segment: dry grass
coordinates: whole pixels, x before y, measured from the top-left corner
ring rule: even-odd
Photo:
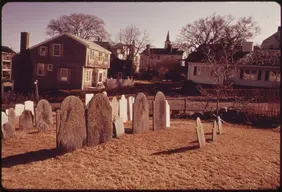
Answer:
[[[5,188],[36,189],[274,189],[280,186],[280,132],[271,130],[255,129],[244,126],[224,125],[223,134],[218,136],[215,143],[211,142],[212,123],[203,123],[208,144],[200,150],[196,141],[195,121],[189,120],[171,120],[171,128],[142,134],[127,134],[117,139],[113,139],[101,145],[80,149],[57,157],[55,149],[56,144],[55,127],[51,131],[41,133],[31,129],[28,134],[17,130],[17,137],[2,141],[2,184]],[[124,126],[129,127],[130,122]]]

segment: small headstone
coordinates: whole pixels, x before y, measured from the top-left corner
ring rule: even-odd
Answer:
[[[16,115],[17,117],[21,115],[24,110],[24,105],[22,104],[17,104],[15,105],[15,109]]]
[[[204,131],[203,126],[199,117],[197,117],[196,122],[196,128],[197,138],[199,145],[200,148],[204,147],[206,142],[205,139]]]
[[[220,136],[222,133],[222,122],[220,116],[218,116],[218,129]]]
[[[104,143],[109,140],[112,139],[113,132],[112,113],[112,108],[111,108],[109,100],[106,95],[102,94],[103,93],[98,93],[93,97],[89,103],[87,113],[87,146],[92,146]]]
[[[120,118],[124,121],[122,122],[126,122],[128,120],[127,111],[127,100],[124,95],[122,95],[120,100],[119,101],[119,114]]]
[[[17,119],[16,116],[15,110],[13,108],[9,108],[11,109],[8,109],[8,114],[7,112],[8,117],[8,121],[15,129]]]
[[[124,127],[124,123],[123,123],[121,118],[118,116],[116,116],[114,120],[114,124],[115,136],[118,138],[122,135],[126,134],[125,133]]]
[[[30,110],[24,110],[20,116],[19,119],[19,126],[20,130],[24,130],[33,128],[33,118],[32,114]]]
[[[105,91],[101,92],[106,96],[107,96],[107,92]]]
[[[166,101],[166,127],[170,127],[170,104],[169,106],[167,99]]]
[[[60,125],[60,111],[59,108],[56,112],[56,147],[58,147],[58,139],[57,139],[59,127]]]
[[[84,147],[86,142],[86,130],[85,113],[84,106],[82,102],[78,97],[74,96],[69,96],[65,98],[61,104],[60,109],[60,119],[59,128],[57,131],[57,147],[60,151],[65,152],[70,152],[75,150],[76,149]]]
[[[112,112],[112,121],[114,121],[114,119],[117,115],[118,117],[119,109],[119,104],[116,98],[117,97],[113,97],[111,102]]]
[[[8,115],[9,109],[7,109],[5,110],[7,117]]]
[[[2,114],[1,119],[1,125],[6,124],[4,123],[8,123],[8,117],[5,112],[2,111],[1,116]]]
[[[165,97],[163,93],[159,91],[156,95],[154,100],[153,121],[153,129],[154,131],[167,128],[166,127],[166,102]]]
[[[149,108],[147,99],[144,93],[138,93],[133,105],[133,120],[132,124],[133,128],[133,134],[139,133],[143,133],[149,131]]]
[[[4,123],[2,126],[1,131],[2,129],[2,138],[5,139],[6,139],[15,135],[15,129],[13,125],[9,123]]]
[[[129,116],[129,120],[132,121],[133,117],[132,118],[133,110],[133,105],[135,98],[131,96],[129,96],[128,101],[128,108]]]
[[[33,116],[34,114],[34,102],[32,101],[26,101],[24,102],[25,108],[24,109],[26,110],[30,110]]]
[[[93,93],[89,94],[85,94],[85,106],[87,106],[89,102],[92,98],[94,95]]]
[[[41,131],[51,128],[51,127],[53,124],[52,106],[51,106],[47,100],[43,99],[39,101],[36,108],[36,127]]]
[[[216,140],[217,129],[217,125],[216,121],[213,122],[212,135],[212,141],[215,142]]]

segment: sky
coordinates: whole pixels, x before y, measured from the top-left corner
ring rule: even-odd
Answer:
[[[182,27],[197,20],[211,15],[214,13],[221,15],[228,15],[230,14],[236,18],[252,16],[261,28],[260,34],[250,40],[257,44],[261,44],[263,40],[275,33],[281,24],[281,15],[280,6],[277,2],[266,2],[156,2],[64,2],[59,3],[53,2],[45,3],[37,2],[12,2],[5,4],[2,8],[2,45],[10,47],[18,53],[20,45],[20,32],[30,32],[30,47],[43,41],[49,38],[45,33],[47,25],[51,19],[56,19],[63,15],[69,15],[73,13],[79,13],[92,14],[102,19],[105,23],[105,28],[111,35],[113,41],[120,30],[132,24],[139,28],[142,31],[146,29],[149,33],[152,45],[157,48],[163,48],[167,32],[169,30],[171,41],[175,41],[180,32]]]

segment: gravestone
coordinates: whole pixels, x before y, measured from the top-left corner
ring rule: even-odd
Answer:
[[[8,137],[13,137],[15,134],[15,129],[12,124],[8,123],[4,123],[2,126],[1,130],[2,132],[2,138],[5,139],[10,138]]]
[[[94,95],[93,93],[89,94],[85,94],[85,106],[87,106],[87,105]]]
[[[126,122],[128,120],[127,111],[127,100],[124,95],[122,95],[120,100],[119,101],[119,114],[120,118],[124,121],[122,122]]]
[[[223,131],[222,130],[222,122],[220,116],[218,116],[218,130],[220,135],[221,135]]]
[[[122,120],[119,116],[116,116],[114,120],[114,127],[115,133],[115,137],[119,138],[120,136],[125,134],[124,125],[123,121]]]
[[[36,127],[40,130],[38,131],[43,131],[48,129],[52,127],[53,122],[52,107],[47,100],[43,99],[39,101],[36,108]]]
[[[30,101],[26,101],[24,102],[25,108],[23,109],[27,110],[30,110],[33,116],[34,114],[34,102],[29,100]]]
[[[113,132],[112,113],[112,109],[110,105],[110,103],[106,95],[102,94],[103,93],[98,93],[93,97],[89,103],[87,113],[87,146],[94,146],[99,144],[104,143],[109,140],[112,139]]]
[[[166,101],[166,127],[170,127],[170,104],[169,106],[167,99]]]
[[[74,96],[69,96],[65,98],[61,104],[60,109],[59,128],[57,131],[57,147],[60,151],[65,152],[70,152],[75,150],[76,149],[84,147],[86,142],[86,128],[85,115],[84,106],[82,102],[78,97]]]
[[[57,139],[59,127],[60,125],[60,111],[59,108],[56,112],[56,147],[58,147],[58,139]]]
[[[154,131],[167,128],[166,127],[166,102],[164,94],[162,92],[158,91],[156,95],[154,100],[153,117],[153,129]]]
[[[24,110],[20,116],[19,119],[19,126],[20,130],[32,129],[33,127],[33,119],[32,112],[29,110]]]
[[[101,92],[106,96],[107,96],[107,92],[105,91]]]
[[[112,114],[112,121],[114,121],[114,119],[117,115],[118,117],[119,109],[119,104],[116,98],[117,97],[113,97],[112,102],[111,100]]]
[[[132,118],[133,110],[133,105],[135,98],[131,96],[129,96],[128,101],[128,108],[129,116],[129,120],[132,121],[132,120],[133,116]]]
[[[133,120],[132,124],[133,128],[133,134],[142,133],[149,131],[149,108],[147,99],[144,93],[138,93],[137,97],[135,99],[133,106]]]
[[[6,109],[5,112],[8,117],[8,115],[9,109]]]
[[[16,125],[16,119],[17,121],[16,116],[16,114],[14,109],[13,108],[9,108],[8,111],[7,116],[8,114],[8,121],[13,127],[14,129]]]
[[[204,147],[206,142],[205,139],[204,131],[203,126],[199,117],[197,117],[196,122],[196,130],[197,138],[199,145],[200,148]]]
[[[1,116],[2,114],[1,119],[1,125],[6,124],[4,123],[8,123],[8,117],[6,113],[2,111]]]
[[[16,115],[17,117],[21,115],[24,110],[24,105],[22,104],[17,104],[15,105],[15,109]]]
[[[217,129],[217,125],[216,120],[213,122],[212,135],[212,141],[215,142],[216,140]]]

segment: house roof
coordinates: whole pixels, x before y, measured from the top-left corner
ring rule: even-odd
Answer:
[[[111,48],[111,46],[109,42],[95,41],[93,42],[95,43],[108,50],[108,51],[112,51]]]
[[[280,50],[258,50],[251,52],[246,55],[238,60],[238,63],[244,65],[249,65],[268,66],[280,66],[281,64],[281,54]]]
[[[29,49],[30,50],[35,48],[41,45],[58,38],[64,36],[64,35],[69,37],[81,43],[87,47],[88,48],[94,49],[100,51],[111,53],[110,51],[95,43],[91,41],[87,40],[84,39],[76,36],[69,33],[65,33],[58,35],[52,38],[48,39],[47,40],[37,44],[27,49]]]
[[[150,53],[153,54],[161,54],[176,55],[181,55],[185,52],[181,50],[180,50],[177,48],[172,48],[171,52],[169,49],[161,48],[150,48]],[[147,53],[147,49],[146,49],[140,54],[145,54]]]
[[[2,46],[1,48],[1,52],[14,53],[16,52],[14,51],[10,48],[7,46]]]

